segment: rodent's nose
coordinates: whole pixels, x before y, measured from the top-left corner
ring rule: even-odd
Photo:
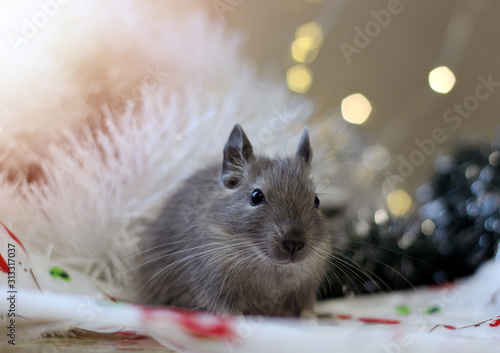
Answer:
[[[305,244],[303,241],[288,240],[284,240],[282,243],[283,248],[291,255],[293,255],[297,252],[304,248]]]

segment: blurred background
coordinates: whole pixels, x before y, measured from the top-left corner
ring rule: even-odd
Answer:
[[[192,0],[163,6],[161,2],[145,1],[140,4],[154,8],[155,17],[161,19],[172,7],[181,19],[182,13],[197,10],[208,12],[214,23],[228,28],[230,33],[239,33],[244,39],[242,58],[256,66],[264,85],[267,76],[272,83],[277,77],[290,90],[315,101],[316,109],[312,119],[318,121],[333,120],[333,116],[340,116],[358,132],[370,135],[378,146],[366,152],[366,161],[388,175],[404,176],[397,181],[411,193],[429,174],[434,161],[460,141],[492,141],[497,125],[497,112],[500,107],[500,70],[498,66],[500,47],[498,43],[500,3],[488,0],[419,1],[399,0],[283,0],[275,1],[253,0]],[[12,79],[5,92],[0,87],[0,98],[5,99],[4,108],[17,99],[27,111],[25,116],[32,116],[32,106],[22,103],[38,99],[62,107],[67,103],[38,96],[34,98],[23,88],[13,96],[20,75],[36,77],[35,70],[47,72],[43,80],[51,81],[51,69],[59,76],[64,74],[53,63],[33,60],[46,49],[39,37],[64,32],[59,25],[68,22],[75,24],[97,18],[100,10],[114,6],[118,12],[120,3],[115,1],[72,2],[70,7],[62,0],[46,0],[45,2],[25,1],[29,6],[21,6],[17,3],[4,3],[0,15],[0,54],[0,63],[4,69],[0,79]],[[97,53],[108,48],[91,47],[83,51],[77,36],[55,52],[58,59],[73,56],[71,63],[75,68],[75,79],[66,74],[78,91],[90,91],[89,98],[81,102],[82,106],[97,105],[102,99],[130,90],[117,80],[102,84],[99,78],[107,74],[107,68]],[[8,111],[2,119],[3,130],[15,131],[21,124]],[[25,46],[26,38],[13,37],[20,29],[27,30],[26,36],[38,39]],[[141,45],[137,43],[136,58],[126,55],[131,68],[135,60],[140,61]],[[37,118],[45,132],[58,124],[47,125]],[[115,51],[131,43],[112,44]],[[31,86],[43,86],[44,82],[35,79]],[[39,148],[47,142],[38,135]],[[80,76],[86,79],[80,88],[74,82],[81,82]],[[51,114],[65,119],[66,114]],[[21,48],[17,54],[11,47]],[[131,77],[139,73],[127,73]],[[116,30],[110,25],[109,32]]]
[[[245,55],[254,60],[263,73],[271,71],[287,81],[289,89],[312,98],[318,106],[315,119],[324,119],[332,110],[341,109],[343,118],[353,124],[360,131],[369,133],[387,149],[390,157],[388,169],[391,173],[407,175],[404,186],[411,191],[429,175],[433,163],[440,155],[449,151],[458,141],[489,142],[494,136],[498,121],[497,115],[500,107],[500,70],[499,66],[500,50],[498,43],[500,3],[486,0],[445,1],[371,0],[352,1],[342,0],[306,0],[272,1],[221,0],[211,2],[210,10],[215,20],[222,21],[232,29],[242,31],[246,36]]]
[[[8,83],[0,87],[1,124],[0,137],[6,140],[5,130],[13,136],[33,129],[26,154],[20,147],[11,148],[13,158],[3,158],[1,169],[20,168],[29,180],[37,180],[37,168],[28,166],[6,167],[14,160],[24,160],[36,166],[40,150],[57,139],[55,129],[64,124],[73,129],[81,120],[68,114],[79,115],[89,109],[89,117],[104,102],[112,102],[131,90],[136,80],[142,78],[142,57],[160,61],[165,49],[152,47],[136,39],[141,31],[140,21],[153,17],[159,23],[173,13],[183,22],[183,14],[198,11],[208,13],[214,27],[219,26],[244,38],[241,59],[256,67],[261,85],[280,83],[296,94],[315,102],[315,110],[310,119],[321,124],[341,120],[345,125],[328,126],[329,133],[323,133],[323,143],[332,147],[331,155],[351,154],[348,168],[330,160],[324,163],[339,170],[353,168],[354,187],[362,186],[362,192],[379,189],[376,182],[389,179],[391,188],[382,195],[387,199],[391,191],[402,190],[396,197],[396,204],[405,206],[394,215],[405,214],[411,209],[413,192],[431,175],[434,162],[453,150],[458,143],[490,143],[496,134],[500,99],[500,70],[497,65],[500,54],[498,43],[500,3],[488,0],[419,1],[401,0],[283,0],[275,1],[253,0],[195,0],[171,3],[144,0],[133,12],[127,12],[126,5],[134,1],[117,1],[69,2],[61,0],[27,1],[22,4],[4,3],[0,15],[0,57],[1,79]],[[131,25],[127,30],[98,15],[111,9]],[[189,24],[182,23],[177,33],[161,33],[173,43],[185,40],[181,33]],[[51,119],[40,119],[40,106],[24,102],[43,101],[51,107],[43,109]],[[55,36],[54,46],[46,46],[41,38]],[[189,59],[205,70],[203,56]],[[47,84],[61,93],[44,92]],[[225,53],[216,53],[219,57],[223,67]],[[23,38],[11,35],[25,30]],[[53,84],[55,75],[62,84]],[[14,115],[8,106],[18,109]],[[195,48],[201,43],[187,43]],[[122,40],[111,40],[118,35]]]

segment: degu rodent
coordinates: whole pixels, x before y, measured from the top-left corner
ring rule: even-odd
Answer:
[[[307,129],[303,131],[295,156],[283,158],[270,158],[254,154],[252,145],[238,123],[232,131],[224,147],[222,164],[213,165],[194,173],[166,203],[156,220],[150,223],[142,239],[138,279],[142,301],[149,304],[163,304],[184,308],[227,314],[308,317],[312,315],[316,292],[325,273],[330,251],[330,237],[325,229],[324,219],[318,208],[319,202],[311,175],[312,152]]]

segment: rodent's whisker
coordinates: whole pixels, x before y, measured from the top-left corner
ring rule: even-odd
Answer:
[[[333,260],[332,264],[336,265],[335,269],[341,271],[351,282],[354,286],[354,279],[356,279],[363,283],[364,279],[357,271],[361,272],[365,276],[370,279],[372,278],[370,273],[364,269],[356,265],[354,265],[342,259],[332,256],[332,260]]]
[[[207,245],[203,245],[191,248],[183,249],[173,253],[169,253],[150,259],[142,263],[137,265],[130,268],[129,267],[129,271],[131,271],[150,263],[166,257],[177,255],[184,252],[191,252],[192,250],[196,250],[205,247],[210,246],[206,244]]]
[[[181,240],[175,241],[166,243],[149,248],[131,256],[124,259],[123,260],[123,261],[127,261],[132,259],[136,257],[144,254],[154,250],[175,244],[190,242],[192,240],[188,239],[183,239]]]
[[[226,274],[223,279],[223,284],[230,278],[238,278],[238,276],[234,276],[230,277],[226,270],[224,272],[224,263],[231,263],[233,259],[237,259],[241,254],[237,252],[231,256],[216,257],[218,261],[210,260],[214,262],[215,270],[214,272],[222,274],[226,272]],[[213,279],[200,277],[195,284],[196,287],[202,287],[213,280]],[[247,241],[241,242],[227,246],[226,248],[234,248],[248,245]],[[194,259],[190,259],[190,263],[185,264],[183,267],[188,266],[194,266]],[[219,291],[217,298],[221,297],[223,293],[222,291]],[[233,266],[234,268],[238,268],[237,266]],[[225,287],[222,284],[221,288]],[[245,247],[241,249],[246,250]],[[180,270],[179,268],[176,272]],[[187,270],[189,271],[189,267]]]
[[[337,265],[341,265],[346,270],[350,270],[348,271],[357,277],[362,283],[364,282],[362,277],[354,270],[356,270],[360,272],[375,283],[378,283],[374,280],[374,276],[380,283],[382,283],[388,291],[392,292],[392,288],[384,281],[378,276],[374,274],[374,273],[363,268],[359,265],[345,260],[345,255],[338,254],[344,258],[337,257],[334,252],[331,256],[332,260],[335,260]],[[346,274],[347,277],[347,273]]]
[[[350,239],[349,241],[353,243],[356,243],[370,246],[385,250],[408,258],[419,262],[430,267],[431,267],[436,270],[440,270],[439,268],[427,262],[413,256],[404,253],[404,252],[389,248],[379,245],[368,242],[361,241],[357,241]],[[351,251],[355,252],[360,250],[353,249],[352,247],[345,246],[344,248]]]
[[[146,285],[157,276],[166,270],[179,264],[185,261],[196,259],[200,257],[205,256],[209,254],[216,253],[221,250],[228,248],[234,247],[241,244],[248,245],[248,241],[243,242],[235,244],[231,244],[224,247],[218,248],[213,248],[200,253],[192,254],[184,258],[178,260],[161,269],[160,271],[156,272],[153,276],[148,279],[140,289]],[[152,261],[156,261],[160,258],[166,257],[173,254],[168,254],[149,260],[148,263]],[[177,268],[175,273],[170,274],[172,277],[181,269],[187,265],[185,263],[181,268]],[[189,251],[193,249],[185,249],[179,252]],[[212,245],[205,245],[202,247],[210,246]],[[195,248],[200,248],[199,246]]]
[[[415,286],[401,273],[392,267],[388,265],[382,261],[371,256],[369,256],[365,253],[363,253],[363,256],[377,263],[378,263],[392,271],[402,278],[410,287],[415,289]],[[360,253],[360,251],[347,247],[345,247],[345,248],[354,252],[355,253]],[[380,278],[377,279],[381,280]]]

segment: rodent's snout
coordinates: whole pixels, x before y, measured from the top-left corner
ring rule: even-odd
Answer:
[[[287,252],[288,252],[291,257],[297,252],[303,249],[305,245],[305,241],[288,240],[284,240],[282,243],[283,249]]]
[[[276,244],[275,253],[277,258],[282,261],[289,262],[296,262],[300,261],[303,257],[305,252],[306,244],[306,238],[303,230],[295,228],[291,228],[281,233],[282,235],[281,240]]]

